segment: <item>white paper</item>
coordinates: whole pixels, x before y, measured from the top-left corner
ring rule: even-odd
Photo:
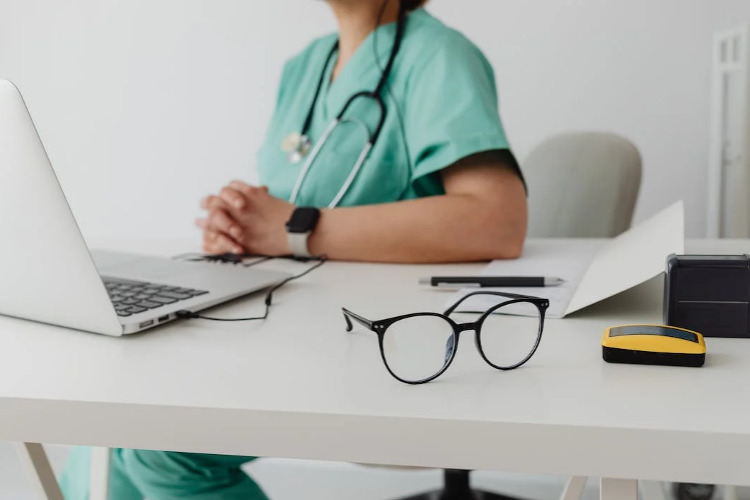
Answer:
[[[565,311],[566,315],[629,289],[654,277],[665,271],[666,259],[669,254],[684,254],[684,208],[681,200],[656,215],[606,243],[597,254],[589,266]]]
[[[481,290],[501,291],[547,298],[551,301],[546,317],[560,318],[633,287],[650,279],[664,271],[667,257],[670,253],[684,254],[684,209],[681,200],[614,239],[583,239],[537,240],[528,242],[521,258],[514,260],[500,260],[491,262],[482,274],[496,276],[534,276],[557,277],[567,280],[565,284],[555,287],[515,288],[486,288]],[[497,297],[481,295],[470,299],[458,309],[462,312],[482,312],[499,303]],[[449,301],[452,305],[461,297],[477,289],[463,289]],[[514,311],[503,308],[503,312],[510,313]]]

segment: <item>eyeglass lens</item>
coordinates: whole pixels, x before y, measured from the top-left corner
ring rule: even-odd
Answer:
[[[497,309],[484,320],[480,328],[479,347],[486,361],[497,368],[506,369],[513,368],[526,361],[534,352],[538,344],[540,332],[541,315],[536,305],[528,302],[518,302],[503,306]]]
[[[395,322],[387,328],[383,337],[382,351],[386,363],[391,372],[400,379],[411,382],[417,382],[432,377],[441,371],[452,357],[455,346],[455,336],[452,325],[442,317],[437,315],[418,315]]]

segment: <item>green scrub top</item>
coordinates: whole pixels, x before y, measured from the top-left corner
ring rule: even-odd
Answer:
[[[375,204],[445,194],[439,171],[470,155],[489,150],[510,149],[498,112],[498,101],[493,69],[479,49],[460,33],[447,27],[422,8],[408,14],[402,44],[383,94],[386,110],[384,127],[368,158],[339,206]],[[379,26],[364,42],[331,83],[331,76],[336,58],[326,61],[337,40],[335,33],[316,40],[284,66],[275,112],[264,143],[258,154],[259,179],[274,196],[288,200],[305,161],[292,164],[281,147],[287,134],[300,131],[313,100],[322,71],[325,79],[314,110],[308,136],[314,145],[351,96],[358,92],[374,90],[391,51],[396,23]],[[360,121],[360,125],[345,121],[335,129],[311,166],[295,205],[325,207],[332,201],[345,182],[368,138],[361,125],[374,130],[378,117],[376,101],[362,98],[351,106],[345,117]]]

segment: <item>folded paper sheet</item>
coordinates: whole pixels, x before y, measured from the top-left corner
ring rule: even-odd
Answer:
[[[587,239],[535,240],[528,243],[521,258],[514,260],[492,261],[482,274],[496,276],[536,276],[559,277],[565,279],[566,283],[560,287],[487,289],[545,297],[551,302],[547,315],[552,318],[560,318],[640,284],[656,276],[665,270],[666,257],[671,253],[684,254],[684,209],[681,200],[614,239]],[[462,311],[484,311],[499,301],[487,295],[468,300]],[[467,293],[476,289],[465,289],[452,299],[451,303]]]

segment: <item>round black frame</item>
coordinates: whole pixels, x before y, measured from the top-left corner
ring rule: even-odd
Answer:
[[[445,372],[452,363],[458,349],[461,333],[465,331],[473,331],[475,335],[475,344],[483,360],[495,369],[506,371],[520,367],[528,361],[536,351],[540,343],[543,331],[546,311],[549,306],[549,299],[543,298],[502,292],[488,291],[477,291],[465,295],[450,307],[443,314],[432,312],[418,312],[375,321],[369,320],[342,307],[346,325],[346,331],[350,333],[353,329],[352,319],[378,335],[378,340],[381,356],[388,372],[399,381],[411,385],[420,385],[434,380]],[[419,316],[425,316],[440,317],[449,323],[453,329],[452,337],[453,341],[452,351],[442,367],[435,375],[419,380],[406,380],[396,375],[388,364],[383,347],[384,336],[388,328],[398,321]],[[539,312],[539,326],[536,340],[532,350],[522,361],[510,366],[499,366],[491,362],[486,355],[481,344],[481,329],[484,322],[490,315],[502,307],[512,304],[522,302],[534,304]],[[483,313],[477,321],[468,323],[458,323],[449,317],[459,305],[469,298],[478,295],[492,295],[510,299],[493,306]]]

